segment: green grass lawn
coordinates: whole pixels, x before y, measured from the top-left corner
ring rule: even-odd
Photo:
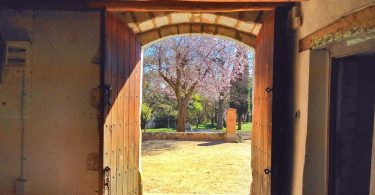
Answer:
[[[252,129],[252,123],[250,122],[245,123],[241,124],[241,129],[243,129],[238,131],[244,132],[242,131],[251,131]],[[238,125],[236,125],[237,129],[238,130]]]
[[[154,129],[146,129],[146,132],[176,132],[176,129],[168,128],[158,128]],[[241,129],[243,130],[239,130],[237,131],[243,132],[247,132],[252,130],[252,123],[250,122],[246,123],[244,123],[240,126],[242,127]],[[215,126],[212,126],[211,123],[207,123],[205,124],[200,124],[198,127],[198,129],[208,129],[212,130],[221,131],[215,129]],[[196,129],[196,125],[192,126],[193,129]],[[223,131],[227,130],[224,127]],[[238,130],[238,126],[237,124],[237,128]],[[143,129],[142,130],[143,132]]]
[[[204,124],[200,124],[198,125],[198,129],[215,129],[215,126],[211,126],[213,125],[210,123],[206,123]],[[194,124],[193,129],[196,129],[196,125],[195,126]]]
[[[146,132],[176,132],[176,129],[168,128],[158,128],[154,129],[146,129]],[[142,131],[143,132],[144,132],[143,128]]]

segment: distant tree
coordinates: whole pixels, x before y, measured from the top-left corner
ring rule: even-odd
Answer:
[[[216,111],[215,106],[216,105],[215,102],[210,100],[210,99],[203,97],[202,96],[202,100],[203,112],[202,110],[203,116],[201,122],[202,123],[210,122],[211,123],[211,127],[215,127],[216,119],[215,120],[215,115]]]
[[[248,113],[249,105],[249,98],[248,96],[250,88],[249,85],[249,63],[247,62],[245,66],[245,71],[238,75],[238,78],[234,81],[232,81],[232,85],[230,91],[230,100],[229,105],[231,108],[235,108],[237,111],[237,117],[238,129],[241,130],[241,125],[243,120],[243,116]],[[244,55],[243,58],[247,59],[247,54],[241,54],[239,55]]]
[[[224,54],[219,56],[215,59],[216,67],[212,70],[210,75],[206,78],[205,82],[205,86],[201,92],[204,96],[216,102],[216,110],[217,122],[216,129],[223,129],[224,123],[223,119],[226,106],[228,101],[228,97],[231,92],[231,87],[237,80],[242,78],[244,74],[248,75],[248,61],[247,56],[250,51],[246,48],[238,45],[232,42],[226,46]]]
[[[204,119],[205,115],[204,110],[202,103],[202,99],[198,94],[194,94],[196,95],[193,95],[192,99],[189,104],[188,107],[188,116],[190,123],[195,124],[197,129],[198,127],[199,129],[199,124],[201,124]]]
[[[177,106],[175,100],[167,96],[162,96],[159,100],[160,102],[156,109],[155,113],[154,114],[155,119],[163,120],[165,121],[166,119],[166,127],[169,128],[172,126],[175,127],[175,126],[176,125],[171,123],[171,118],[174,122],[177,117]]]
[[[248,103],[248,113],[247,122],[252,122],[252,118],[253,102],[253,77],[251,74],[249,77],[249,86]]]
[[[145,67],[144,69],[143,78],[142,111],[141,116],[143,128],[147,122],[153,118],[158,119],[166,119],[168,124],[166,125],[169,129],[169,118],[176,118],[176,107],[175,100],[170,97],[166,92],[166,86],[163,82],[159,82],[160,80],[159,76],[157,72]]]
[[[185,131],[185,127],[187,119],[188,105],[191,98],[196,91],[207,91],[207,89],[217,92],[217,88],[221,85],[227,88],[236,72],[232,70],[241,71],[241,68],[232,68],[239,65],[241,60],[236,59],[236,55],[238,46],[233,42],[217,38],[202,36],[186,36],[182,37],[176,37],[167,39],[152,45],[144,51],[144,65],[151,70],[157,71],[162,81],[156,82],[165,87],[160,87],[175,98],[177,102],[178,117],[177,131],[181,132]],[[215,79],[215,81],[210,81],[211,79]]]
[[[146,131],[146,127],[147,123],[151,118],[154,110],[151,108],[150,107],[147,103],[143,102],[145,103],[142,103],[141,112],[141,122],[143,125],[143,129],[145,133]]]

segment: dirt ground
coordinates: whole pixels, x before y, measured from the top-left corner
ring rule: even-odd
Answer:
[[[142,170],[143,190],[144,194],[156,195],[163,194],[227,194],[240,195],[244,194],[248,195],[250,191],[251,175],[251,149],[250,140],[243,143],[210,142],[192,141],[152,140],[154,141],[146,141],[142,143]]]

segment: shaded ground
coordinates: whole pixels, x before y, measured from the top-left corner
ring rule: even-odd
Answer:
[[[251,146],[248,140],[244,143],[205,142],[197,141],[151,140],[153,141],[146,141],[142,143],[142,172],[143,188],[144,194],[234,194],[238,195],[243,194],[249,195],[251,179],[251,170],[250,166],[251,160]]]
[[[209,123],[205,124],[200,124],[198,127],[198,128],[194,125],[191,126],[193,132],[202,131],[222,132],[225,132],[225,128],[222,130],[215,130],[216,126],[213,126]],[[176,132],[176,129],[170,128],[148,128],[147,127],[146,132]],[[243,123],[241,127],[242,130],[238,130],[238,126],[236,123],[237,131],[238,132],[243,132],[243,133],[247,132],[249,133],[252,129],[252,123],[250,122],[246,122],[248,123]],[[141,130],[144,131],[144,129]]]

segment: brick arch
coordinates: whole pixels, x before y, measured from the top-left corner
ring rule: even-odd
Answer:
[[[238,30],[234,28],[230,28],[225,26],[213,24],[199,23],[185,23],[181,24],[177,24],[165,26],[147,31],[146,32],[138,33],[137,36],[142,46],[146,46],[160,40],[171,36],[182,35],[196,34],[211,35],[216,35],[225,38],[229,39],[234,40],[250,48],[254,48],[255,44],[256,36],[252,34],[243,32]]]

